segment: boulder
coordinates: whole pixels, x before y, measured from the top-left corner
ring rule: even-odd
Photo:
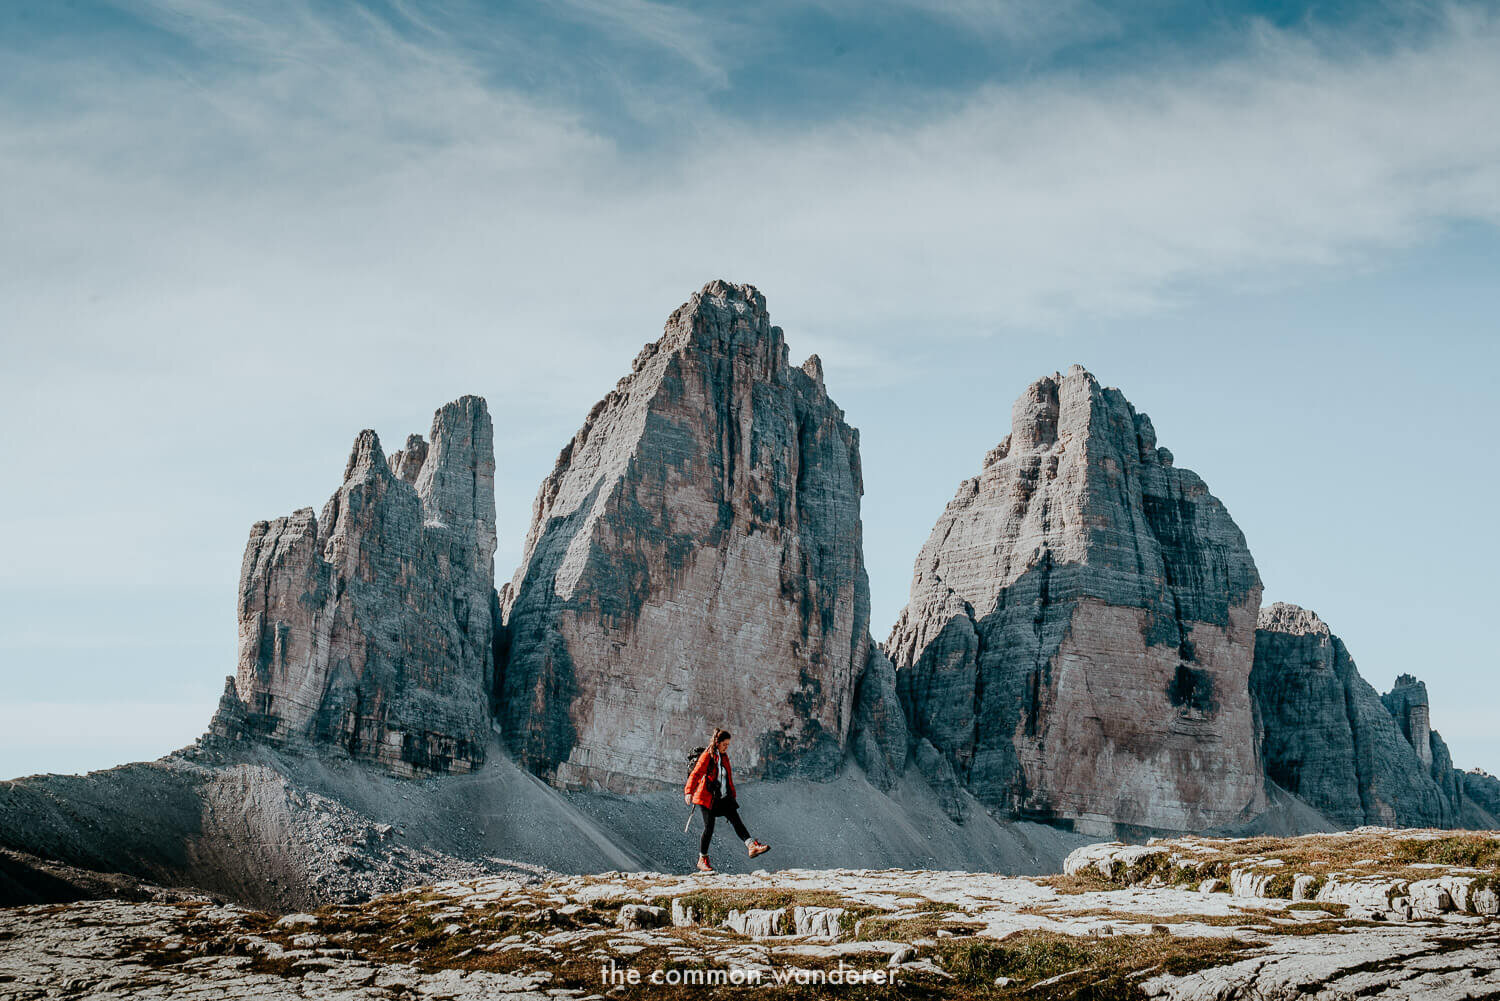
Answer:
[[[841,907],[813,906],[795,906],[793,910],[792,925],[792,935],[807,936],[836,939],[842,934],[841,922],[846,911]]]
[[[669,915],[666,909],[660,906],[637,904],[625,904],[619,909],[616,920],[617,926],[625,930],[640,930],[660,927],[669,923]]]
[[[730,910],[722,925],[748,937],[761,938],[783,935],[785,929],[786,913],[784,909],[773,909],[751,908],[742,911],[738,909]]]

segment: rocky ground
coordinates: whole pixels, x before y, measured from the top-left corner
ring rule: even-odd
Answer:
[[[686,815],[678,788],[628,797],[556,790],[511,763],[495,746],[484,768],[474,773],[405,781],[360,765],[245,744],[228,754],[196,748],[163,758],[78,776],[48,775],[0,783],[0,854],[0,900],[0,904],[54,903],[107,894],[77,891],[37,869],[36,859],[58,860],[82,872],[127,874],[155,885],[195,889],[225,901],[281,912],[363,900],[415,886],[494,875],[680,869],[693,864],[700,826],[681,832]],[[935,794],[913,771],[887,792],[880,792],[852,767],[833,781],[744,782],[739,792],[743,813],[755,835],[776,846],[781,865],[812,869],[834,866],[972,869],[1027,874],[1056,872],[1068,852],[1089,840],[1042,824],[996,821],[971,799],[962,826],[944,815]],[[720,868],[748,873],[747,859],[725,856]]]
[[[0,998],[184,998],[435,999],[705,997],[752,989],[770,996],[1069,998],[1500,998],[1500,835],[1362,830],[1351,833],[1284,839],[1179,839],[1140,846],[1092,845],[1072,853],[1062,876],[1037,877],[913,870],[763,870],[738,874],[609,873],[548,878],[518,873],[447,882],[309,912],[274,914],[198,899],[94,900],[0,910]]]

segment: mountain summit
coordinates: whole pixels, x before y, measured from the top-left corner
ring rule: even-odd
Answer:
[[[616,388],[596,404],[538,491],[521,566],[500,596],[506,625],[499,700],[506,744],[521,763],[564,787],[586,786],[625,791],[681,779],[684,753],[721,724],[736,735],[741,774],[831,776],[839,769],[850,727],[853,693],[869,650],[869,592],[861,548],[859,438],[825,390],[818,358],[792,366],[781,328],[770,325],[764,296],[751,286],[714,281],[670,315],[662,338],[645,346]]]
[[[992,808],[1109,834],[1116,825],[1197,831],[1242,820],[1264,807],[1248,686],[1262,586],[1244,537],[1203,481],[1158,446],[1150,419],[1079,366],[1033,383],[1013,407],[1011,432],[986,457],[980,474],[961,483],[916,560],[910,599],[885,646],[897,668],[915,736],[938,753],[926,756]]]

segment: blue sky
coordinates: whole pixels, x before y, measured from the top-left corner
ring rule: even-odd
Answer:
[[[1327,619],[1377,688],[1407,670],[1429,681],[1434,719],[1463,767],[1499,768],[1494,508],[1500,240],[1500,9],[1493,4],[916,3],[715,5],[571,0],[547,4],[139,1],[0,5],[0,416],[8,432],[7,487],[0,497],[0,775],[93,768],[165,753],[199,733],[234,662],[234,590],[250,523],[327,499],[357,430],[373,426],[392,449],[442,402],[471,391],[488,397],[497,422],[500,578],[514,570],[535,490],[561,446],[680,301],[715,276],[759,285],[796,356],[822,355],[830,391],[863,435],[865,534],[878,636],[904,603],[912,561],[943,505],[1007,429],[1011,401],[1033,379],[1078,361],[1149,413],[1178,463],[1200,471],[1246,532],[1271,599],[1301,602]]]

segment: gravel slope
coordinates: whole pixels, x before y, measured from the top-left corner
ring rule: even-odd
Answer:
[[[633,796],[559,792],[509,763],[497,750],[476,774],[416,780],[397,779],[351,763],[289,756],[255,745],[227,753],[192,749],[160,759],[76,776],[42,775],[0,783],[0,847],[85,870],[126,875],[165,887],[189,887],[253,906],[282,909],[364,898],[412,885],[492,874],[538,875],[648,869],[681,872],[695,863],[698,822],[684,834],[687,809],[675,791]],[[745,783],[740,791],[742,811],[755,836],[773,845],[773,853],[756,863],[811,868],[854,866],[970,869],[1021,874],[1056,872],[1067,852],[1086,839],[1034,823],[997,823],[975,805],[961,827],[946,818],[931,789],[912,773],[889,796],[874,789],[852,765],[834,782]],[[749,871],[749,862],[726,824],[715,840],[714,863],[727,872]],[[45,879],[0,881],[0,903],[35,902]]]

